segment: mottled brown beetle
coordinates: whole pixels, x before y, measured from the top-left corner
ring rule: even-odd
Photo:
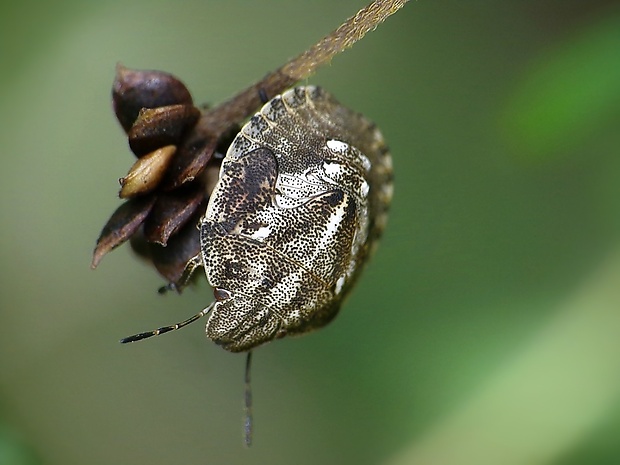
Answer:
[[[214,293],[215,301],[195,316],[181,323],[126,338],[121,342],[131,342],[180,328],[207,314],[206,333],[213,341],[232,352],[248,351],[266,342],[289,335],[303,333],[323,326],[334,318],[386,224],[388,207],[392,196],[392,173],[391,158],[380,132],[371,121],[339,104],[331,95],[318,87],[306,86],[291,89],[267,102],[243,127],[230,146],[222,163],[219,180],[211,195],[206,212],[200,223],[201,254],[188,265],[187,275],[202,265]],[[245,379],[249,383],[249,357]]]

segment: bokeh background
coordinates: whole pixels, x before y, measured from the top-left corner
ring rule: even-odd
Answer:
[[[389,227],[380,248],[337,320],[319,333],[269,344],[254,353],[255,446],[242,448],[243,355],[227,354],[203,336],[203,322],[147,342],[122,347],[120,337],[184,319],[210,303],[211,293],[204,281],[180,296],[156,294],[163,281],[124,246],[106,257],[96,271],[89,270],[91,250],[107,217],[119,205],[117,181],[134,161],[111,110],[110,91],[116,64],[173,72],[187,83],[197,102],[220,102],[312,44],[365,4],[365,0],[210,1],[62,1],[52,2],[14,2],[0,6],[0,227],[0,465],[225,463],[230,464],[617,464],[620,458],[620,3],[602,0],[414,1],[310,79],[379,123],[392,149],[397,183]]]

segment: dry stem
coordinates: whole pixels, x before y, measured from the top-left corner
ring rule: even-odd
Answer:
[[[404,6],[408,0],[375,0],[347,20],[337,29],[322,39],[306,51],[302,53],[278,69],[270,73],[261,80],[208,112],[202,117],[196,128],[198,132],[208,132],[217,138],[227,130],[231,124],[238,123],[250,116],[261,104],[261,94],[271,97],[280,93],[297,82],[308,77],[315,72],[318,67],[328,62],[337,54],[350,47],[368,32],[375,29],[381,22]]]

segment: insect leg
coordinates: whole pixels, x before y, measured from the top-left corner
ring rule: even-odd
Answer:
[[[175,330],[179,329],[197,320],[208,313],[214,308],[215,302],[213,302],[207,307],[188,319],[173,325],[163,327],[150,331],[140,333],[130,336],[124,338],[119,341],[122,343],[129,343],[137,341],[169,332]]]
[[[188,261],[180,278],[178,283],[171,282],[166,285],[159,288],[158,291],[160,294],[164,294],[169,291],[175,291],[179,293],[188,285],[196,269],[203,266],[201,254],[197,254]]]
[[[251,446],[252,440],[252,403],[251,380],[250,374],[251,370],[251,365],[252,351],[248,351],[246,359],[245,376],[245,394],[244,398],[245,404],[244,431],[244,436],[245,446],[247,447]]]

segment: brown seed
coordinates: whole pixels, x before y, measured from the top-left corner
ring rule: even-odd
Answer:
[[[155,108],[144,108],[140,111],[136,120],[128,133],[129,144],[132,151],[139,157],[144,155],[160,147],[172,144],[178,145],[183,133],[197,121],[200,116],[200,111],[192,105],[186,104],[181,104],[177,105],[172,105]]]
[[[202,206],[201,215],[206,209],[206,194],[202,185],[196,182],[190,184],[186,187],[169,193],[160,194],[154,207],[144,224],[144,235],[147,241],[157,243],[166,246],[169,238],[179,230],[199,208],[202,202]]]
[[[201,174],[209,161],[211,159],[217,145],[217,141],[208,139],[203,137],[195,137],[185,141],[178,151],[177,155],[174,159],[162,184],[162,188],[167,191],[175,189],[186,183],[194,180],[197,176]]]
[[[149,243],[151,251],[151,259],[158,272],[170,282],[176,285],[177,290],[181,290],[183,286],[183,279],[186,266],[191,259],[200,253],[200,232],[196,226],[203,213],[197,213],[174,235],[169,240],[166,247],[160,245],[155,243]]]
[[[134,196],[147,193],[155,189],[162,179],[176,151],[176,146],[172,145],[168,145],[152,152],[137,160],[125,177],[119,179],[121,186],[119,197],[124,198],[134,197]]]
[[[171,74],[160,71],[140,70],[133,70],[118,64],[112,92],[114,112],[125,131],[129,131],[142,108],[155,108],[168,105],[183,104],[192,104],[193,102],[190,92],[180,80]]]
[[[103,256],[129,239],[138,229],[150,212],[155,202],[155,196],[150,196],[132,199],[122,204],[111,216],[103,228],[98,239],[93,255],[93,259],[91,265],[93,269],[97,267]]]

